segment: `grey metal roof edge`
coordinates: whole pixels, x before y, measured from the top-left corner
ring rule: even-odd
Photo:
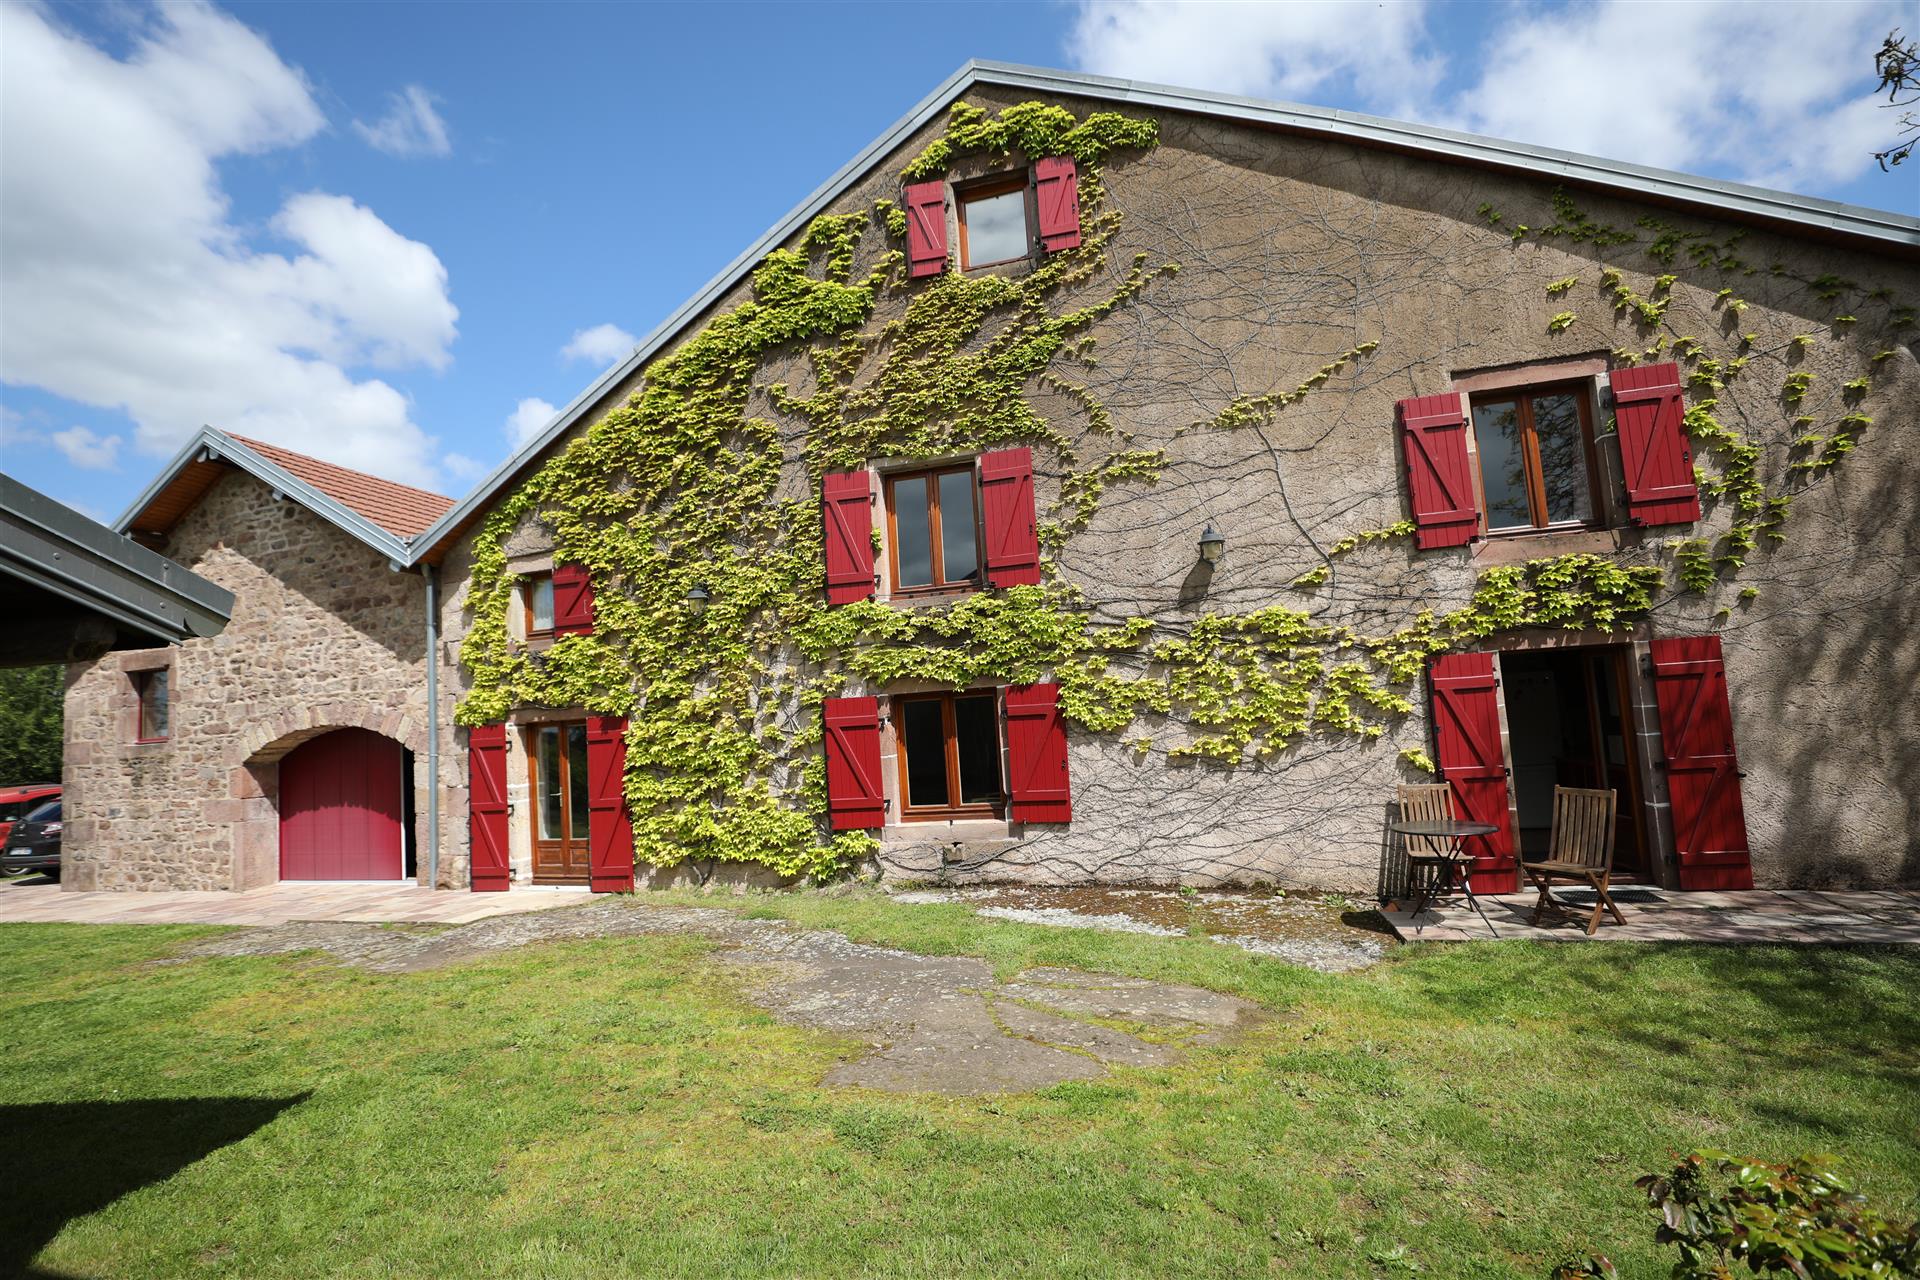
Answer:
[[[187,465],[210,453],[232,464],[290,500],[314,512],[380,553],[404,564],[411,564],[411,540],[399,537],[247,447],[244,443],[212,426],[204,426],[116,519],[113,530],[125,534],[138,514],[157,497]]]
[[[228,622],[234,602],[233,594],[167,558],[6,475],[0,473],[0,531],[0,557],[12,574],[85,604],[137,630],[169,640],[216,634]],[[87,570],[99,566],[125,584],[125,591],[109,595]]]
[[[740,282],[765,253],[779,245],[858,180],[872,164],[977,83],[1099,98],[1294,128],[1452,158],[1523,168],[1574,181],[1793,222],[1881,242],[1920,246],[1920,219],[1841,203],[1355,113],[986,60],[970,60],[873,141],[646,335],[626,358],[610,367],[430,526],[411,540],[412,564],[492,502],[499,489],[575,425],[612,388],[633,375],[674,338],[684,324]]]
[[[968,63],[974,82],[1104,98],[1363,140],[1449,158],[1475,160],[1551,174],[1564,179],[1811,226],[1866,238],[1913,246],[1920,245],[1920,218],[1846,203],[1561,150],[1348,111],[1228,95],[1155,83],[988,61]]]

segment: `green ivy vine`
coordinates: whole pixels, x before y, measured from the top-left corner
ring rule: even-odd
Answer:
[[[499,721],[520,705],[575,707],[628,718],[626,787],[639,859],[660,867],[694,856],[759,863],[785,874],[826,876],[874,847],[866,832],[828,832],[818,710],[823,697],[891,682],[1057,681],[1063,715],[1088,731],[1115,735],[1151,716],[1182,726],[1166,757],[1238,763],[1272,757],[1316,733],[1376,739],[1414,709],[1409,694],[1432,656],[1523,627],[1624,630],[1646,617],[1665,579],[1661,568],[1575,554],[1484,570],[1466,603],[1375,636],[1283,605],[1174,623],[1139,617],[1104,620],[1051,557],[1094,517],[1111,485],[1155,483],[1166,458],[1139,446],[1074,373],[1095,362],[1095,325],[1180,269],[1143,253],[1120,265],[1109,260],[1122,215],[1106,203],[1102,172],[1112,154],[1155,146],[1154,121],[1025,102],[994,114],[956,103],[943,134],[905,167],[904,179],[932,178],[964,154],[1073,155],[1081,184],[1083,243],[1017,274],[943,275],[910,283],[904,271],[905,214],[892,202],[814,220],[794,247],[771,251],[751,275],[747,294],[646,368],[640,390],[566,445],[490,514],[475,537],[462,661],[472,680],[457,717],[465,725]],[[939,458],[1013,444],[1035,446],[1060,495],[1041,516],[1044,582],[916,608],[870,601],[826,608],[818,484],[823,473],[885,458]],[[596,630],[535,649],[512,639],[508,621],[517,588],[508,547],[527,524],[545,527],[557,559],[584,564],[596,586]],[[1286,389],[1238,399],[1189,430],[1256,428],[1377,350],[1368,340]],[[1069,432],[1026,398],[1035,384],[1067,398],[1080,419]],[[1569,204],[1551,234],[1615,243]],[[1339,539],[1329,556],[1412,533],[1404,522]],[[1423,752],[1406,750],[1408,768],[1432,770]],[[704,611],[686,604],[696,585],[709,592]]]

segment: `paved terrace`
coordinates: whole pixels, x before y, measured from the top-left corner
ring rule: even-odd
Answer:
[[[1895,890],[1840,892],[1800,890],[1717,892],[1684,892],[1639,886],[1617,886],[1611,892],[1627,923],[1623,926],[1604,916],[1593,941],[1849,944],[1920,944],[1920,892]],[[1583,909],[1576,922],[1545,915],[1539,928],[1529,925],[1538,891],[1478,897],[1489,921],[1483,922],[1462,899],[1450,899],[1416,917],[1404,910],[1382,912],[1401,940],[1427,942],[1485,941],[1489,939],[1586,941],[1585,925],[1595,898],[1590,890],[1556,889],[1556,898]]]
[[[278,925],[296,921],[349,922],[394,922],[463,924],[494,916],[580,904],[587,896],[584,891],[524,888],[503,892],[432,891],[410,884],[318,883],[282,883],[250,891],[62,891],[59,885],[31,876],[0,883],[0,923],[62,923]]]

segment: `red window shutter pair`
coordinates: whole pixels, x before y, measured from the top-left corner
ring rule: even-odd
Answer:
[[[1013,821],[1036,823],[1067,823],[1072,819],[1064,722],[1058,708],[1058,686],[1051,683],[1010,686],[1005,692],[1009,796]],[[830,820],[834,830],[879,828],[885,824],[886,805],[881,769],[878,699],[871,697],[826,698],[823,713]]]
[[[587,723],[590,889],[594,892],[625,892],[634,889],[634,853],[632,824],[624,793],[625,737],[628,721],[623,717],[592,716]]]
[[[1680,887],[1689,890],[1752,889],[1750,843],[1745,823],[1720,637],[1661,637],[1651,643],[1654,691],[1662,733]],[[1481,652],[1442,655],[1430,667],[1436,763],[1453,790],[1455,814],[1464,820],[1487,822],[1500,828],[1495,834],[1467,841],[1475,892],[1508,892],[1517,889],[1504,752],[1501,744],[1495,654]]]
[[[1081,239],[1076,163],[1066,156],[1047,156],[1034,164],[1034,188],[1042,250],[1052,253],[1080,246]],[[948,263],[948,247],[945,181],[907,184],[902,195],[908,219],[908,263],[910,279],[940,274]]]
[[[579,564],[561,563],[553,569],[554,635],[591,634],[594,628],[594,597],[592,585],[586,567]]]
[[[509,888],[510,868],[508,853],[508,807],[506,777],[506,727],[503,723],[474,726],[469,732],[468,748],[469,764],[470,885],[473,892],[504,891]]]
[[[980,458],[980,486],[987,582],[994,587],[1039,584],[1040,576],[1031,450],[1025,447],[983,454]],[[838,605],[871,598],[875,585],[873,538],[872,486],[868,471],[826,473],[822,483],[826,582],[829,604]]]
[[[1700,517],[1700,509],[1690,447],[1684,426],[1685,408],[1678,365],[1666,363],[1615,370],[1611,376],[1630,521],[1639,527],[1692,522]],[[1468,424],[1458,393],[1410,398],[1398,403],[1409,499],[1420,549],[1465,545],[1477,534],[1479,523],[1468,444]]]

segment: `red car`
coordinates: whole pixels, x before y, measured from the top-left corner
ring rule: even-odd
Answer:
[[[4,844],[14,822],[41,805],[61,797],[63,788],[58,784],[29,784],[10,787],[0,787],[0,846]]]

